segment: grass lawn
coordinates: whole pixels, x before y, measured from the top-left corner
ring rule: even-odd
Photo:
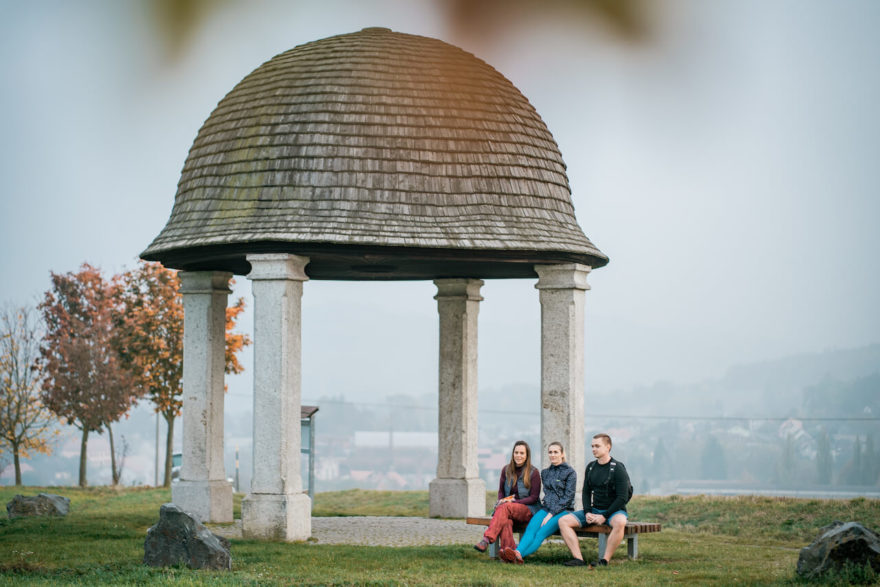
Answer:
[[[149,489],[3,487],[0,493],[4,505],[17,493],[33,495],[41,491],[65,495],[71,499],[71,513],[65,518],[0,519],[0,584],[121,584],[246,585],[333,584],[406,585],[440,584],[483,585],[553,585],[560,584],[633,585],[672,584],[709,585],[797,583],[795,568],[799,549],[811,541],[821,527],[835,520],[856,520],[875,529],[880,528],[880,503],[876,500],[814,500],[781,498],[635,497],[629,507],[634,520],[662,522],[662,533],[646,535],[640,540],[640,559],[627,562],[624,548],[620,549],[610,568],[592,571],[560,565],[570,557],[562,544],[546,544],[521,567],[494,562],[466,545],[392,548],[232,540],[233,572],[213,572],[143,567],[143,543],[147,528],[158,520],[158,507],[171,499],[169,490]],[[388,492],[353,490],[318,494],[313,512],[319,516],[372,515],[428,516],[428,492]],[[879,580],[863,575],[836,576],[832,582],[845,585],[858,578]],[[585,554],[595,548],[595,541],[584,541]],[[241,495],[235,496],[235,516],[239,516]]]

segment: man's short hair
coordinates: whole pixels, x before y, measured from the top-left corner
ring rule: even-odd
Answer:
[[[602,439],[604,443],[606,443],[610,448],[612,445],[612,441],[609,435],[605,433],[600,433],[593,436],[593,439]]]

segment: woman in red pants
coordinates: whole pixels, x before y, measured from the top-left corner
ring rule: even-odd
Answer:
[[[498,538],[500,549],[516,547],[513,537],[513,522],[527,523],[535,512],[541,508],[540,500],[541,482],[539,470],[531,465],[531,452],[529,446],[525,441],[519,440],[514,445],[510,462],[501,470],[498,494],[498,498],[489,527],[485,532],[482,540],[473,547],[482,553]]]

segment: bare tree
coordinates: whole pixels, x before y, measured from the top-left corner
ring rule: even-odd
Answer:
[[[22,485],[20,459],[30,457],[32,453],[51,453],[50,438],[59,431],[53,429],[51,412],[44,407],[40,397],[40,372],[37,364],[40,354],[40,329],[37,314],[27,307],[4,309],[0,314],[0,444],[11,452],[15,473],[15,485]]]

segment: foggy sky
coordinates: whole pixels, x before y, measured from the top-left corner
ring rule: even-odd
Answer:
[[[28,304],[49,287],[49,271],[73,271],[85,260],[113,273],[130,267],[167,221],[184,159],[198,129],[224,94],[258,65],[295,45],[373,25],[439,38],[472,52],[509,78],[534,105],[556,139],[567,164],[577,218],[588,236],[612,261],[590,274],[586,321],[586,393],[661,380],[685,382],[718,375],[735,363],[879,342],[880,327],[878,267],[880,203],[880,44],[876,36],[880,3],[866,1],[650,2],[649,36],[641,43],[623,42],[583,13],[569,13],[566,2],[545,13],[506,16],[493,37],[453,29],[439,2],[293,2],[225,3],[201,24],[175,61],[164,52],[146,3],[0,0],[0,249],[0,303]],[[395,392],[420,394],[437,388],[437,315],[431,282],[361,283],[307,282],[303,302],[303,398],[334,394],[365,398]],[[539,383],[539,304],[532,280],[486,281],[480,312],[480,389]],[[230,378],[231,397],[248,398],[252,373]],[[249,282],[239,275],[236,294],[249,296]]]

